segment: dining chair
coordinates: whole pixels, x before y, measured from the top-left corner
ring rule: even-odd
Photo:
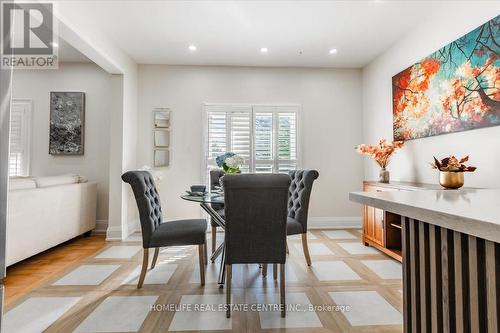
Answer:
[[[207,264],[206,233],[207,224],[205,219],[191,219],[163,222],[162,210],[159,196],[152,175],[147,171],[128,171],[122,175],[122,180],[127,183],[132,187],[139,212],[142,235],[143,257],[142,269],[137,286],[138,289],[142,288],[146,274],[148,265],[149,249],[154,248],[155,250],[151,266],[151,270],[156,266],[160,247],[194,245],[198,245],[201,286],[205,285],[205,265]]]
[[[296,170],[289,173],[291,180],[289,191],[287,227],[287,235],[301,234],[303,251],[308,266],[311,266],[311,260],[308,247],[307,238],[307,230],[308,212],[310,197],[314,181],[319,177],[319,172],[315,170]]]
[[[226,301],[226,317],[230,318],[231,290],[232,264],[280,264],[280,292],[281,316],[285,318],[285,278],[286,244],[287,211],[288,193],[291,180],[286,174],[243,174],[241,175],[227,175],[223,177],[226,222],[225,237]]]
[[[210,186],[211,190],[213,190],[220,186],[220,178],[225,175],[225,171],[218,169],[210,170]],[[216,236],[218,224],[215,221],[211,220],[211,237],[212,255],[216,249]],[[211,204],[211,207],[224,219],[224,204],[220,204],[216,203],[217,204]]]

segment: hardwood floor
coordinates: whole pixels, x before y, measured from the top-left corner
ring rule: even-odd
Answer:
[[[313,230],[308,233],[309,250],[313,266],[307,266],[300,236],[287,238],[290,251],[286,265],[286,302],[289,307],[285,318],[281,318],[279,310],[265,310],[253,307],[279,304],[279,285],[271,273],[264,278],[258,265],[233,265],[232,301],[235,306],[248,305],[250,310],[233,309],[231,318],[227,319],[221,305],[225,304],[225,288],[220,289],[217,283],[218,263],[209,263],[205,274],[206,284],[201,287],[198,263],[198,252],[195,246],[182,246],[161,249],[156,267],[148,270],[142,290],[136,288],[141,266],[142,250],[140,237],[136,235],[122,242],[106,242],[99,236],[76,240],[9,269],[7,286],[8,300],[4,315],[4,329],[10,333],[39,332],[197,332],[272,332],[361,333],[402,332],[402,291],[400,263],[373,249],[362,245],[360,230]],[[224,238],[219,233],[218,242]]]
[[[6,306],[40,286],[66,270],[67,268],[76,264],[88,257],[96,253],[107,245],[104,234],[94,234],[89,237],[78,237],[11,266],[7,268],[7,273],[4,282],[5,289],[4,302]]]

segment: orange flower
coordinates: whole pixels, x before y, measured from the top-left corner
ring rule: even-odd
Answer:
[[[379,140],[378,144],[372,145],[367,145],[363,144],[359,145],[355,148],[358,153],[370,155],[377,163],[382,168],[386,168],[389,162],[390,157],[393,155],[396,150],[401,148],[405,145],[403,141],[395,141],[389,142],[383,138]]]

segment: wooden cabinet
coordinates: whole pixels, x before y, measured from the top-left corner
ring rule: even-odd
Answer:
[[[383,232],[383,220],[384,220],[383,216],[384,212],[382,210],[368,206],[364,206],[364,237],[382,246],[384,245]]]
[[[363,208],[363,243],[374,247],[394,258],[401,261],[401,218],[399,215],[384,211],[383,210],[365,205]],[[422,184],[403,182],[392,182],[387,184],[383,183],[365,181],[363,184],[363,191],[370,192],[401,191],[414,191],[442,189],[439,185]]]

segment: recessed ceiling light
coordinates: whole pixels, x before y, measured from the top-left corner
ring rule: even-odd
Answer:
[[[192,45],[189,45],[188,49],[191,51],[196,51],[197,49],[197,47],[196,46],[191,44]]]
[[[263,46],[260,50],[261,53],[267,53],[268,52],[268,48],[264,47]]]
[[[337,53],[337,49],[333,48],[329,50],[329,54],[336,54]]]
[[[57,42],[51,42],[51,44],[52,46],[57,48],[59,45]]]

